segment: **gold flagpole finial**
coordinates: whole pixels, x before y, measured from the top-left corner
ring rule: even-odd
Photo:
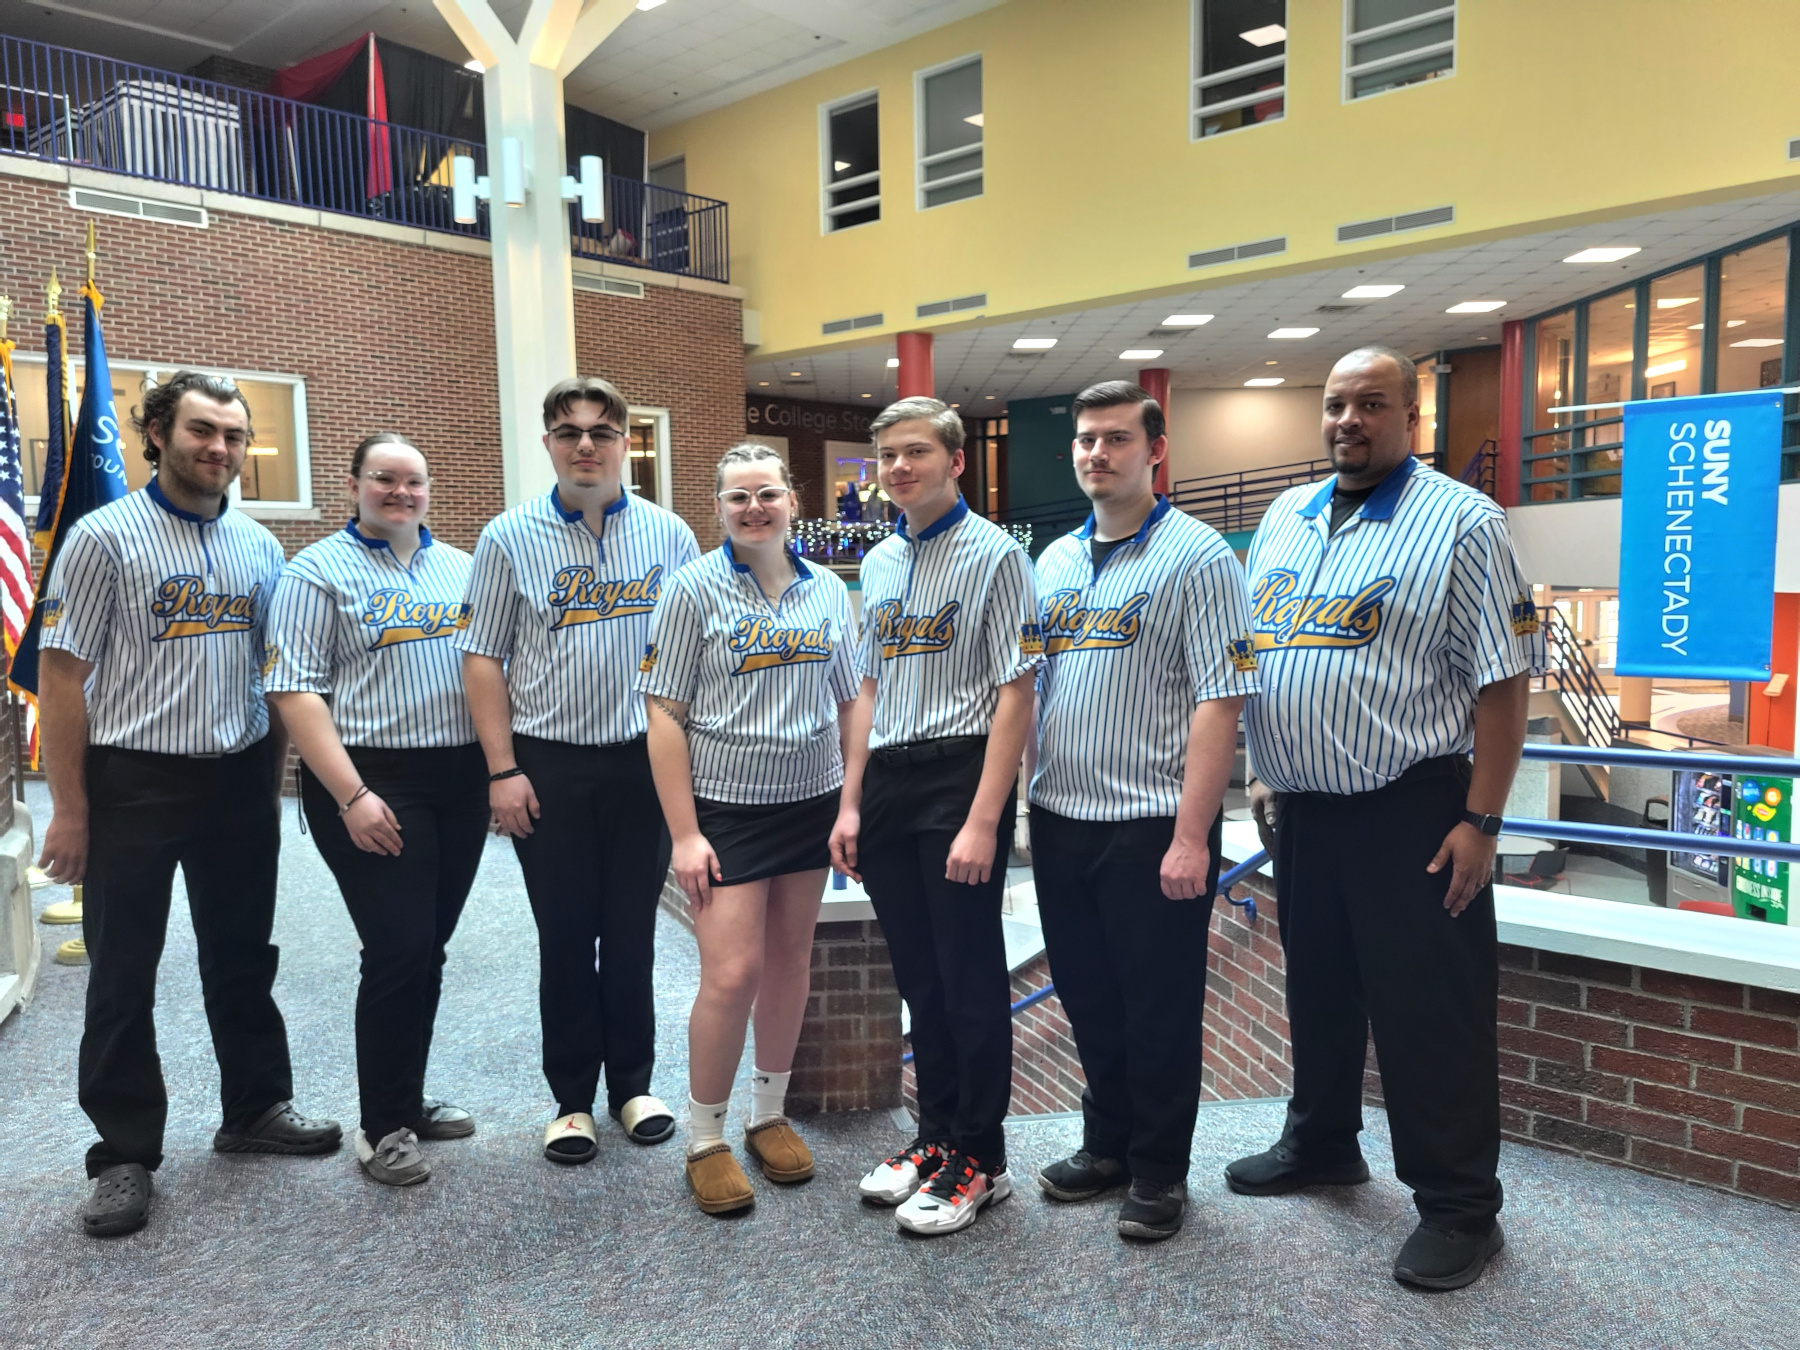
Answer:
[[[97,258],[96,237],[95,223],[90,219],[87,223],[87,230],[85,254],[87,269],[86,282],[91,289],[95,282],[95,271]]]
[[[0,342],[4,342],[7,337],[7,330],[12,306],[12,302],[9,296],[0,294]]]
[[[60,297],[62,289],[54,266],[46,288],[47,318],[56,318],[60,313]]]

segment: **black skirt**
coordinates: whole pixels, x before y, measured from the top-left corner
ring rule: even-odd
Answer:
[[[828,840],[839,811],[840,790],[836,790],[796,802],[742,805],[695,798],[698,826],[717,856],[724,879],[712,884],[730,886],[782,875],[830,867]]]

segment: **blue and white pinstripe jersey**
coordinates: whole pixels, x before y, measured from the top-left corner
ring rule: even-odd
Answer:
[[[902,515],[894,533],[866,554],[860,570],[863,601],[860,671],[878,683],[870,748],[950,737],[988,734],[998,702],[998,688],[1034,670],[1042,662],[1035,584],[1030,560],[1011,536],[975,514],[961,498],[953,509],[914,538]]]
[[[265,683],[268,692],[311,692],[327,698],[342,742],[347,746],[422,748],[468,745],[477,739],[464,694],[460,655],[450,639],[467,623],[466,595],[472,566],[469,554],[436,541],[422,527],[420,545],[409,565],[401,563],[385,540],[361,535],[353,520],[340,531],[302,550],[288,565],[277,586],[268,624]]]
[[[1263,691],[1246,706],[1249,758],[1258,777],[1274,790],[1347,794],[1378,790],[1417,762],[1473,749],[1473,708],[1481,687],[1543,666],[1545,658],[1537,611],[1508,534],[1504,511],[1486,496],[1409,458],[1386,478],[1334,535],[1328,538],[1329,506],[1336,479],[1290,488],[1273,503],[1253,537],[1248,555],[1255,646]]]
[[[846,585],[833,573],[794,557],[796,578],[772,605],[747,565],[737,563],[729,542],[671,576],[654,613],[637,683],[639,691],[689,704],[688,743],[696,796],[740,805],[799,801],[829,792],[842,784],[843,768],[836,704],[854,700],[861,684],[855,665],[856,632]]]
[[[1242,569],[1224,539],[1211,527],[1177,510],[1163,497],[1132,540],[1115,548],[1096,572],[1090,549],[1095,520],[1049,544],[1037,563],[1045,662],[1038,679],[1038,758],[1029,800],[1072,820],[1112,821],[1175,816],[1182,791],[1189,727],[1198,702],[1256,694],[1258,685],[1250,635],[1250,606]]]
[[[90,744],[176,755],[208,755],[241,751],[261,739],[269,730],[261,673],[266,618],[285,555],[272,533],[237,509],[206,519],[172,505],[153,479],[148,486],[83,516],[71,529],[56,560],[44,603],[42,648],[65,651],[95,666],[86,688]]]
[[[618,744],[643,734],[647,724],[642,698],[633,691],[637,665],[647,641],[651,614],[667,577],[699,555],[695,534],[680,518],[627,492],[605,512],[599,532],[590,529],[580,512],[567,510],[556,489],[510,509],[484,527],[474,553],[468,626],[454,639],[458,649],[505,661],[515,733],[580,745]]]

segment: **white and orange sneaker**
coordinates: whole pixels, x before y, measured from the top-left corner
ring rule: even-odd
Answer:
[[[973,1156],[953,1151],[926,1184],[896,1210],[896,1220],[901,1227],[925,1236],[948,1234],[970,1226],[985,1206],[1009,1197],[1012,1189],[1010,1174],[1004,1166],[990,1173]]]
[[[903,1151],[879,1164],[859,1182],[859,1192],[865,1200],[891,1206],[899,1205],[915,1194],[939,1169],[950,1154],[945,1145],[918,1138]]]

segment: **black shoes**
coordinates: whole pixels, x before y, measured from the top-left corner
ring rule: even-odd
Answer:
[[[1326,1167],[1306,1167],[1301,1164],[1283,1139],[1264,1152],[1234,1161],[1224,1169],[1229,1189],[1239,1194],[1251,1196],[1273,1196],[1289,1194],[1311,1186],[1346,1186],[1367,1183],[1370,1175],[1365,1161],[1359,1156],[1353,1160]]]
[[[1116,1159],[1097,1157],[1084,1148],[1071,1156],[1051,1163],[1039,1171],[1037,1179],[1041,1188],[1050,1198],[1064,1202],[1077,1202],[1090,1199],[1131,1181],[1124,1165]]]
[[[213,1148],[221,1153],[266,1153],[286,1155],[314,1155],[335,1152],[342,1144],[342,1130],[337,1121],[307,1119],[299,1115],[289,1102],[283,1101],[273,1105],[241,1132],[221,1128],[215,1135]]]
[[[1185,1184],[1181,1182],[1163,1184],[1135,1178],[1121,1208],[1116,1226],[1121,1236],[1147,1241],[1161,1241],[1173,1236],[1180,1230],[1186,1198]]]
[[[1403,1246],[1396,1259],[1393,1274],[1397,1281],[1429,1290],[1450,1290],[1465,1287],[1479,1278],[1490,1260],[1504,1245],[1504,1235],[1497,1221],[1487,1232],[1459,1232],[1421,1222]]]
[[[95,1180],[93,1191],[84,1203],[81,1214],[84,1229],[91,1237],[121,1236],[135,1231],[146,1225],[152,1193],[150,1173],[140,1164],[121,1164],[105,1169]]]

